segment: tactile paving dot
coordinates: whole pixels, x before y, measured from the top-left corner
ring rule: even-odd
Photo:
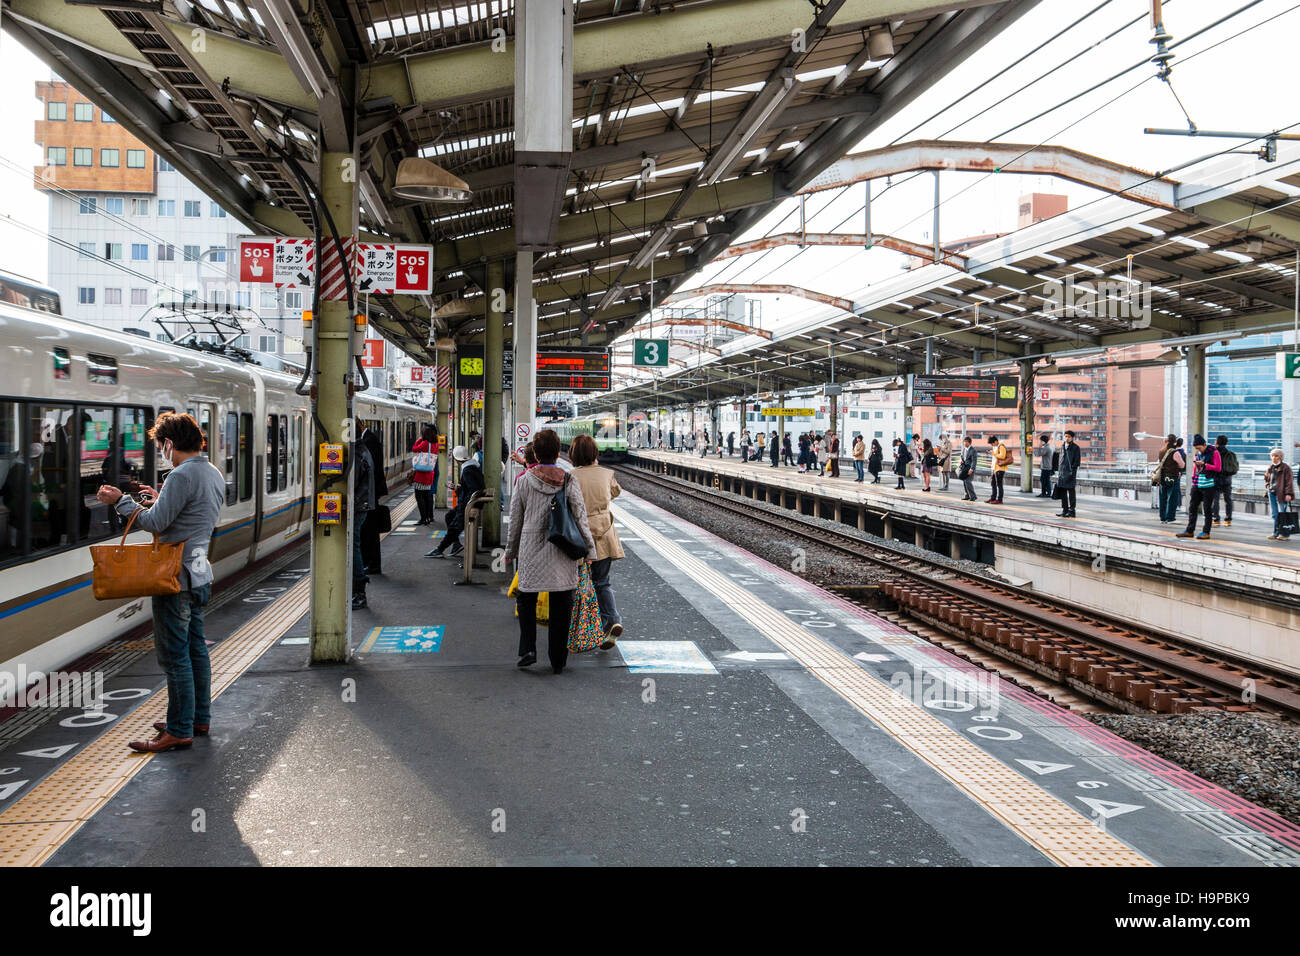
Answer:
[[[61,821],[40,823],[17,823],[0,825],[0,866],[30,866],[39,864],[71,832],[80,824],[73,822]]]

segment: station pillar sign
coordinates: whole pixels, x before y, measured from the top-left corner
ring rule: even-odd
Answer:
[[[1278,377],[1282,379],[1300,379],[1300,353],[1277,353],[1277,365]]]

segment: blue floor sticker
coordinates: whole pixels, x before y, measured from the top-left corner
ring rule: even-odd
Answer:
[[[717,674],[716,668],[700,651],[693,641],[619,641],[617,647],[631,673]]]
[[[445,625],[436,626],[392,626],[373,628],[358,650],[358,653],[433,653],[439,651]]]

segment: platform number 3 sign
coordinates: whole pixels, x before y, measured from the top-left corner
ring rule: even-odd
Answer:
[[[667,339],[636,339],[634,343],[634,366],[664,367],[668,366],[668,349],[669,343]]]

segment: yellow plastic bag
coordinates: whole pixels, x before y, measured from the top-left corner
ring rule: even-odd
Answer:
[[[549,623],[549,593],[541,592],[538,597],[536,616],[537,623]],[[519,592],[518,586],[519,582],[517,571],[513,577],[507,593],[507,597],[515,597]],[[517,605],[514,612],[518,616]]]

